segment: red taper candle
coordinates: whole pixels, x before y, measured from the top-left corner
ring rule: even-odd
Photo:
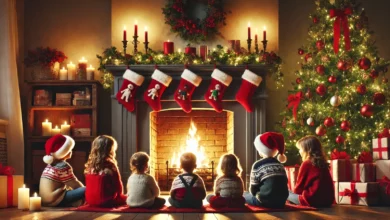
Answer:
[[[251,33],[250,22],[248,22],[248,39],[251,39]]]
[[[266,26],[264,26],[263,37],[263,41],[266,41]]]
[[[124,25],[123,34],[123,41],[126,41],[127,39],[126,25],[125,27]]]
[[[145,42],[148,42],[148,31],[146,26],[145,29]]]
[[[138,29],[137,20],[135,21],[134,30],[134,36],[138,36]]]

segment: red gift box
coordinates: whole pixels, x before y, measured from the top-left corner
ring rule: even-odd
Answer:
[[[374,205],[378,204],[379,199],[378,198],[378,189],[379,183],[366,183],[344,182],[336,182],[335,185],[336,185],[335,189],[337,190],[336,202],[339,204],[360,205],[371,206],[369,205]]]
[[[390,179],[385,176],[383,176],[383,178],[379,180],[378,179],[379,184],[380,200],[380,204],[390,206]]]
[[[71,127],[74,128],[91,128],[91,115],[87,114],[74,114],[76,115],[72,115],[71,120]]]
[[[352,181],[363,182],[375,182],[376,178],[375,177],[375,164],[373,164],[373,159],[370,152],[363,151],[358,157],[358,163],[352,164]]]
[[[13,175],[14,171],[12,167],[8,166],[2,166],[2,164],[0,164],[0,208],[3,208],[17,206],[18,198],[18,188],[22,187],[24,181],[24,177],[21,175]]]
[[[285,170],[287,175],[288,181],[288,188],[290,191],[294,191],[296,184],[297,179],[299,171],[299,165],[294,165],[296,166],[285,166]]]
[[[346,152],[342,151],[343,152],[339,152],[336,150],[334,150],[331,155],[330,168],[330,172],[333,179],[333,181],[346,182],[351,181],[352,177],[351,170],[352,170],[352,166],[351,161],[349,156]]]

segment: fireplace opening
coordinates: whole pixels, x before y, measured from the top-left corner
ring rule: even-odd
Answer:
[[[150,113],[150,174],[156,178],[161,190],[166,191],[170,190],[171,185],[174,178],[181,173],[180,166],[180,157],[183,152],[193,152],[197,157],[197,168],[194,172],[203,178],[206,186],[206,190],[211,191],[213,188],[213,183],[217,175],[217,166],[220,158],[224,153],[234,153],[234,142],[233,138],[234,126],[233,121],[234,113],[230,111],[225,111],[218,113],[211,109],[195,109],[190,113],[186,113],[179,109],[171,109],[162,111]]]

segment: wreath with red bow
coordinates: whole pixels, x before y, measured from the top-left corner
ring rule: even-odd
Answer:
[[[165,23],[171,26],[171,31],[178,34],[181,38],[187,41],[196,43],[205,40],[214,36],[220,33],[218,29],[221,25],[226,25],[226,17],[227,13],[223,9],[223,5],[222,0],[197,0],[198,2],[203,3],[207,3],[206,13],[206,17],[203,19],[195,18],[190,18],[187,12],[192,9],[189,5],[189,0],[168,0],[164,8],[162,8],[163,13],[165,16]]]

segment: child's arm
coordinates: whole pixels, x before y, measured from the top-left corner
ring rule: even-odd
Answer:
[[[152,176],[148,176],[149,180],[148,182],[151,189],[152,193],[154,197],[158,197],[160,194],[160,190],[155,180]]]
[[[172,184],[170,192],[170,196],[171,198],[175,198],[175,194],[176,190],[174,189],[174,185],[177,180],[178,176],[177,178],[176,176],[172,182]]]
[[[69,179],[69,181],[66,181],[64,184],[69,187],[73,189],[77,189],[77,188],[85,186],[77,179],[78,178],[74,175],[72,167],[71,167],[68,163],[66,168],[67,175],[67,179]]]
[[[219,195],[220,193],[220,181],[221,177],[217,179],[214,183],[214,195]]]
[[[296,183],[295,189],[292,191],[297,194],[302,194],[304,190],[304,185],[309,174],[308,171],[310,170],[307,165],[308,164],[307,162],[303,162],[299,170]]]
[[[207,194],[205,186],[203,179],[199,177],[197,181],[201,181],[201,186],[202,188],[201,193],[201,197],[203,200],[206,196],[206,192]]]

